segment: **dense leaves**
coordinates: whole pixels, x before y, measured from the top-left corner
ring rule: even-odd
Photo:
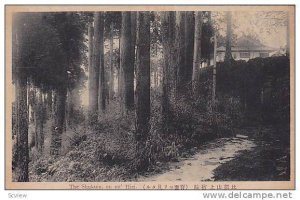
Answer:
[[[213,44],[211,41],[211,39],[214,33],[214,31],[213,27],[211,23],[210,16],[210,12],[205,12],[204,17],[205,18],[204,20],[205,24],[204,22],[202,26],[202,31],[201,48],[201,55],[203,59],[210,59],[213,52]]]
[[[219,101],[223,101],[222,96],[229,95],[239,99],[239,104],[248,120],[264,122],[270,124],[277,124],[279,126],[285,127],[289,124],[290,106],[290,92],[289,79],[290,75],[289,66],[289,59],[284,56],[280,57],[258,58],[249,60],[248,62],[242,61],[234,62],[229,66],[224,63],[218,63],[217,90]]]
[[[22,32],[21,36],[22,40],[20,45],[21,59],[26,70],[27,76],[32,78],[34,84],[39,87],[45,89],[54,89],[66,84],[72,89],[84,75],[81,65],[85,65],[86,61],[86,52],[87,50],[84,36],[86,29],[87,16],[83,13],[23,13],[18,17],[19,21],[17,23],[21,28]]]

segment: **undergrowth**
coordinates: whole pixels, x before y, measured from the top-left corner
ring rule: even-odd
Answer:
[[[30,177],[32,181],[122,181],[135,180],[140,174],[159,171],[170,161],[178,161],[178,157],[187,156],[194,153],[200,145],[211,139],[218,137],[216,133],[216,124],[218,124],[218,131],[222,132],[222,136],[231,134],[233,124],[229,115],[231,111],[226,110],[230,104],[226,103],[226,108],[222,113],[218,111],[214,114],[204,109],[210,101],[205,97],[206,101],[201,101],[191,98],[188,99],[186,95],[182,96],[171,102],[169,133],[164,132],[162,121],[160,94],[154,91],[152,95],[151,108],[150,130],[149,135],[142,150],[143,158],[147,164],[143,169],[138,168],[139,159],[136,154],[135,129],[135,112],[123,113],[118,101],[111,101],[107,112],[102,114],[98,119],[92,117],[77,126],[72,127],[73,134],[68,138],[70,146],[64,155],[54,158],[49,155],[45,157],[36,157],[30,164]]]

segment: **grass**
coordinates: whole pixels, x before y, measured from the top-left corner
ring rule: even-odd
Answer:
[[[86,182],[91,181],[134,181],[142,174],[156,173],[166,169],[169,161],[176,161],[179,156],[187,157],[189,155],[195,153],[194,149],[200,146],[207,141],[216,137],[215,132],[214,125],[211,120],[211,114],[205,110],[200,110],[201,106],[196,104],[191,101],[187,101],[183,97],[172,103],[171,120],[169,125],[170,131],[166,134],[163,128],[161,115],[160,100],[159,95],[153,94],[151,105],[151,117],[150,121],[151,127],[150,132],[143,151],[143,157],[147,162],[147,166],[142,170],[137,168],[136,145],[134,137],[135,133],[135,112],[130,112],[126,114],[122,113],[118,101],[111,101],[108,107],[107,112],[103,113],[97,121],[85,121],[71,127],[64,133],[63,140],[63,154],[57,158],[51,157],[48,153],[48,144],[51,139],[50,121],[45,129],[45,144],[44,155],[42,156],[36,152],[31,151],[31,156],[32,160],[29,167],[31,181],[82,181]],[[221,125],[223,133],[230,132],[231,129],[227,123]],[[227,119],[224,114],[220,113],[218,118],[220,123]]]

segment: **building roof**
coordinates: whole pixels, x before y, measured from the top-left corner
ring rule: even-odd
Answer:
[[[231,51],[233,52],[252,51],[265,51],[272,52],[278,49],[275,48],[266,46],[262,44],[259,40],[254,38],[250,36],[241,36],[241,37],[237,39],[236,45],[231,47]],[[221,46],[217,48],[218,53],[219,52],[225,52],[226,48],[223,46]]]
[[[248,51],[246,52],[251,51],[265,51],[272,52],[278,49],[276,49],[276,48],[264,46],[259,47],[243,46],[232,46],[231,49],[232,52],[237,52]],[[217,49],[218,52],[225,52],[226,50],[227,49],[223,46],[219,47]]]

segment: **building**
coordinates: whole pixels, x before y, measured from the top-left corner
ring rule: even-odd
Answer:
[[[242,36],[237,40],[236,45],[231,47],[232,55],[233,59],[238,60],[243,60],[247,61],[250,59],[256,58],[257,57],[261,57],[265,58],[266,57],[270,57],[273,53],[274,52],[278,51],[278,49],[271,47],[266,46],[264,45],[258,40],[248,36]],[[224,47],[226,46],[221,46],[217,48],[217,62],[219,62],[224,61],[226,48]]]

